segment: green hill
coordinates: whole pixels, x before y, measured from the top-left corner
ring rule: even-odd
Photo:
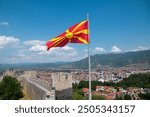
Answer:
[[[144,51],[128,52],[124,53],[112,54],[114,53],[95,55],[91,56],[91,64],[92,68],[97,68],[97,67],[102,65],[103,66],[120,67],[121,67],[132,64],[143,64],[150,65],[150,50],[146,50]],[[88,58],[85,58],[85,59],[78,61],[68,64],[62,66],[60,67],[68,68],[72,68],[87,69],[88,67]]]
[[[102,66],[119,67],[121,67],[133,64],[149,65],[150,67],[150,50],[144,50],[146,51],[142,51],[130,52],[123,53],[113,54],[115,53],[102,54],[92,55],[91,58],[91,67],[94,68],[98,68]],[[0,64],[0,71],[5,71],[3,70],[11,68],[20,69],[88,69],[88,58],[86,58],[78,61],[66,63],[62,62],[52,63],[31,63],[13,64]]]

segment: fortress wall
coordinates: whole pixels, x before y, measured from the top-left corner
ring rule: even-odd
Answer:
[[[42,100],[44,95],[45,95],[45,91],[39,87],[38,87],[32,83],[30,82],[26,79],[24,79],[23,82],[23,86],[27,92],[29,94],[30,94],[33,100]]]
[[[52,76],[53,87],[55,87],[56,93],[56,99],[61,99],[59,100],[63,99],[61,100],[65,99],[63,100],[68,99],[72,99],[72,75],[70,73],[56,72],[58,73],[53,73]]]
[[[54,97],[54,99],[61,100],[67,100],[72,99],[72,75],[71,73],[61,72],[54,72],[56,73],[52,73],[52,83],[50,87],[50,91],[52,87],[56,88],[55,89],[55,96],[50,97],[50,98],[47,99],[52,99],[52,97]],[[22,77],[22,86],[24,87],[28,94],[30,94],[33,100],[40,100],[44,98],[44,96],[48,94],[52,95],[54,94],[51,94],[51,90],[49,94],[48,92],[49,92],[47,89],[48,88],[46,84],[43,85],[43,83],[39,78],[37,83],[37,80],[35,83],[34,79],[36,79],[36,71],[25,71],[24,75],[22,75],[23,79]],[[21,78],[17,78],[20,79],[21,81]]]

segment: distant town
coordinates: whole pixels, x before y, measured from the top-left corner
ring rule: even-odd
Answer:
[[[87,81],[88,83],[88,72],[87,70],[83,70],[73,69],[67,70],[63,69],[59,70],[51,70],[47,69],[37,70],[29,70],[11,69],[7,69],[7,70],[1,73],[0,79],[1,81],[4,77],[5,76],[12,76],[17,78],[28,93],[31,95],[32,99],[75,99],[72,97],[74,93],[73,85],[77,84],[78,85],[83,81]],[[92,81],[94,81],[104,83],[110,83],[108,82],[114,83],[118,83],[124,79],[129,77],[130,75],[142,73],[150,73],[150,69],[149,67],[145,67],[138,65],[130,65],[130,66],[115,68],[109,67],[107,66],[100,69],[95,69],[91,71]],[[93,91],[92,89],[92,95],[98,96],[102,96],[104,100],[105,99],[108,100],[121,99],[125,99],[126,97],[125,98],[126,95],[130,96],[130,99],[134,99],[136,100],[140,99],[139,95],[137,94],[143,94],[150,93],[150,88],[134,87],[127,87],[125,90],[122,86],[117,87],[104,85],[96,85],[94,89]],[[88,87],[82,87],[82,94],[84,98],[82,99],[88,99],[88,95],[89,91]],[[33,93],[33,92],[37,92],[38,93]]]

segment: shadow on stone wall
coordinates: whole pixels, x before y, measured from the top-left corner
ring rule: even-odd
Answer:
[[[72,100],[72,88],[67,88],[69,89],[64,89],[60,91],[56,90],[56,100]]]

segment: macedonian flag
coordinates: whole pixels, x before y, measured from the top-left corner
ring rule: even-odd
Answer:
[[[53,47],[62,47],[66,45],[68,43],[74,43],[87,44],[89,43],[88,34],[88,21],[86,20],[84,21],[79,23],[72,26],[68,29],[66,30],[67,31],[54,38],[48,42],[46,43],[47,49],[48,50]]]

